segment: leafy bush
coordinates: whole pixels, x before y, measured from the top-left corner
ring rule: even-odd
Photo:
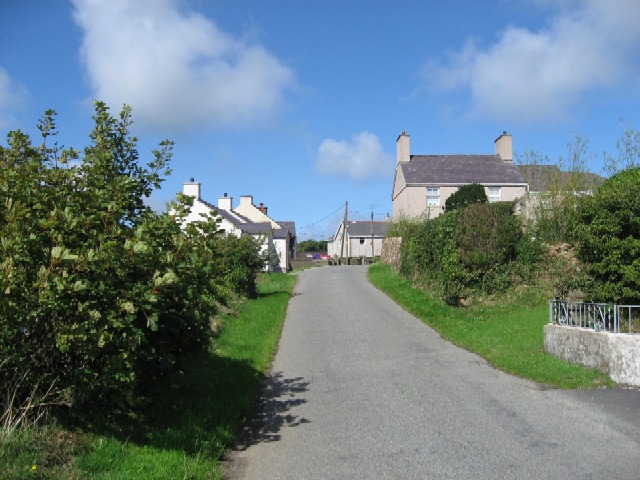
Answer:
[[[520,220],[514,215],[514,202],[500,202],[491,204],[476,203],[461,209],[448,211],[434,219],[403,223],[402,227],[392,227],[403,235],[400,270],[401,274],[415,281],[427,282],[438,291],[446,303],[453,304],[477,291],[488,293],[504,290],[510,286],[514,278],[524,273],[512,265],[517,261],[532,263],[538,261],[542,252],[541,246],[530,239],[523,241]]]
[[[640,168],[633,168],[621,172],[608,179],[598,188],[593,196],[582,198],[578,212],[579,216],[579,223],[576,230],[578,258],[585,263],[586,272],[594,281],[590,294],[595,300],[634,303],[640,302]]]
[[[466,268],[473,271],[486,272],[500,265],[512,261],[516,255],[516,247],[522,235],[519,219],[514,216],[514,204],[510,202],[501,202],[492,204],[474,204],[465,209],[461,210],[458,216],[459,230],[458,243],[462,261]]]
[[[171,215],[154,213],[144,202],[169,172],[172,143],[166,140],[145,168],[139,164],[135,138],[130,136],[131,112],[126,106],[118,118],[112,117],[103,103],[96,102],[91,144],[81,153],[46,145],[56,133],[54,111],[48,111],[39,126],[45,139],[41,147],[34,147],[28,136],[18,131],[8,134],[8,147],[0,147],[0,356],[6,362],[4,371],[26,371],[24,395],[30,395],[35,384],[45,389],[54,384],[76,406],[101,405],[120,410],[138,402],[140,394],[159,377],[172,370],[178,356],[208,347],[211,334],[211,322],[219,307],[233,294],[255,291],[255,276],[262,263],[256,245],[245,239],[224,238],[213,217],[181,232],[180,226],[189,208],[189,199],[180,196],[174,203]]]
[[[482,185],[473,182],[472,184],[464,185],[446,199],[445,204],[445,210],[449,211],[477,203],[487,203],[488,199],[486,194],[485,189]]]
[[[543,244],[539,240],[535,239],[528,235],[523,235],[516,245],[516,256],[519,262],[523,264],[523,266],[530,267],[535,267],[543,258],[545,251]]]

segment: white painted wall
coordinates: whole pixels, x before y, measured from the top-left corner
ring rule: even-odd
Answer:
[[[345,247],[348,245],[348,257],[364,257],[371,258],[372,251],[371,247],[372,243],[371,237],[364,237],[364,243],[360,243],[360,237],[349,237],[349,240]],[[374,256],[381,256],[382,248],[383,239],[374,237],[373,241],[374,251]]]
[[[364,257],[371,258],[371,247],[372,241],[371,236],[365,236],[363,245],[359,242],[361,237],[352,237],[347,234],[344,243],[344,251],[342,251],[342,222],[334,239],[327,244],[327,254],[332,257]],[[374,247],[374,256],[380,256],[382,251],[383,238],[374,237],[373,241]]]
[[[288,247],[288,243],[287,239],[283,239],[277,238],[279,239],[274,239],[274,244],[279,260],[279,264],[281,271],[286,272],[288,271],[287,258]]]
[[[562,359],[588,367],[598,369],[607,374],[615,381],[619,383],[634,385],[640,385],[640,335],[634,334],[620,334],[605,332],[599,332],[589,329],[550,324],[544,326],[544,345],[545,351]]]

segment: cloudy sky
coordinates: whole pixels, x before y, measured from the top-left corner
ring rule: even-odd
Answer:
[[[1,0],[0,11],[0,135],[17,128],[34,135],[37,120],[48,107],[58,111],[59,143],[77,148],[85,147],[91,127],[92,99],[104,100],[116,114],[124,103],[132,106],[142,160],[151,160],[151,150],[166,137],[176,142],[172,174],[150,201],[160,210],[191,176],[202,183],[203,198],[215,204],[219,196],[253,195],[255,204],[263,202],[276,220],[294,220],[301,238],[325,238],[334,232],[348,200],[353,219],[383,218],[390,211],[396,137],[402,130],[410,134],[412,154],[494,153],[493,141],[503,130],[512,133],[516,155],[535,149],[553,162],[567,154],[567,144],[576,133],[589,140],[591,170],[601,174],[603,151],[614,153],[616,140],[627,125],[640,129],[640,2],[633,0],[453,0],[449,2],[416,0],[327,0],[319,2],[292,0]]]

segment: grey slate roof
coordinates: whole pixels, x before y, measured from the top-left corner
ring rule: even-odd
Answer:
[[[526,183],[517,167],[512,163],[503,161],[498,155],[411,155],[409,162],[399,164],[407,185],[428,184],[440,185],[451,184],[455,185],[472,183],[489,184],[522,184]]]
[[[371,232],[372,222],[364,220],[362,221],[347,221],[347,235],[354,237],[371,237]],[[388,229],[388,222],[373,222],[373,231],[374,237],[385,237]]]
[[[271,223],[264,223],[252,222],[247,218],[235,212],[231,212],[226,210],[220,209],[208,202],[201,199],[197,199],[211,209],[213,213],[227,220],[241,230],[242,232],[250,234],[267,234],[271,232]]]
[[[266,234],[270,233],[272,228],[270,223],[262,223],[251,222],[247,223],[242,223],[236,225],[242,232],[252,234]]]
[[[289,234],[296,238],[295,222],[291,221],[275,221],[283,228],[274,230],[273,235],[274,233],[274,238],[286,238]]]
[[[197,200],[204,204],[212,210],[216,214],[230,222],[235,225],[239,225],[242,223],[251,223],[249,219],[235,212],[230,212],[226,210],[220,209],[212,204],[200,198]]]
[[[221,209],[206,201],[201,199],[197,199],[211,209],[213,213],[225,219],[234,225],[244,233],[251,234],[268,234],[272,232],[274,238],[285,238],[289,235],[296,236],[295,222],[291,221],[281,221],[275,222],[283,227],[272,231],[271,223],[265,222],[253,222],[246,217],[234,211],[229,211]]]
[[[570,172],[563,172],[555,165],[519,165],[518,168],[529,185],[529,191],[534,192],[548,191],[555,188],[561,190],[573,184],[574,188],[578,182],[578,189],[582,191],[589,190],[594,190],[604,182],[604,178],[596,174],[585,172],[574,174]]]

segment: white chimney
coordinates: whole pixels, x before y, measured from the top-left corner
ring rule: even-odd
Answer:
[[[397,143],[397,163],[406,162],[410,162],[410,136],[404,131],[398,136]]]
[[[242,195],[240,198],[240,205],[253,205],[253,196],[251,195]]]
[[[233,198],[227,196],[227,192],[226,194],[225,192],[223,197],[218,198],[218,209],[226,211],[231,211],[232,209]]]
[[[503,161],[508,162],[513,162],[513,153],[512,136],[505,131],[495,141],[495,152]]]
[[[189,182],[183,183],[183,194],[189,196],[195,197],[196,199],[200,199],[200,195],[201,185],[199,182],[195,182],[193,176]]]

